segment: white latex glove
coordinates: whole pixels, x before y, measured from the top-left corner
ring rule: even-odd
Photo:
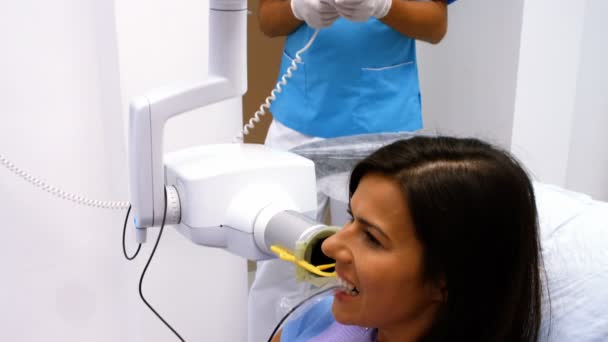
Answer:
[[[332,0],[336,9],[341,16],[352,21],[362,22],[367,21],[371,16],[379,19],[387,15],[392,5],[392,0]]]
[[[324,28],[329,26],[340,16],[333,5],[333,0],[291,0],[291,8],[294,15],[297,19],[305,21],[310,26],[314,28]]]

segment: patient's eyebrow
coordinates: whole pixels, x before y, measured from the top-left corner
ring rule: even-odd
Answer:
[[[375,231],[379,234],[381,235],[388,240],[390,240],[389,236],[377,225],[372,223],[366,219],[361,217],[362,216],[354,215],[350,204],[349,202],[347,210],[349,214],[359,222],[370,229]]]

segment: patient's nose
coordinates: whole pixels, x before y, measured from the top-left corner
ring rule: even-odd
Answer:
[[[340,263],[349,263],[352,259],[350,252],[346,243],[345,236],[346,231],[345,231],[347,224],[343,228],[333,235],[327,238],[322,244],[321,248],[324,254]]]

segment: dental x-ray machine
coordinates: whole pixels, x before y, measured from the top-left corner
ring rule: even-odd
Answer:
[[[168,119],[182,113],[242,95],[246,92],[246,40],[247,0],[210,0],[210,16],[209,75],[204,81],[161,88],[131,101],[129,124],[129,155],[131,198],[138,242],[145,243],[147,228],[173,223],[182,234],[196,244],[220,248],[252,260],[273,258],[272,246],[279,246],[313,265],[319,265],[324,259],[320,249],[320,242],[336,231],[311,219],[316,211],[315,169],[312,161],[292,153],[276,151],[263,145],[251,144],[224,144],[199,146],[163,155],[163,128]]]

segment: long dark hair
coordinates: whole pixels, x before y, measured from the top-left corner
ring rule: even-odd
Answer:
[[[447,290],[445,302],[424,341],[537,341],[541,318],[541,294],[540,268],[542,264],[534,190],[527,174],[521,166],[509,153],[479,140],[447,137],[415,137],[396,142],[381,148],[356,165],[351,175],[349,189],[351,198],[363,176],[370,172],[377,172],[393,177],[399,181],[409,204],[417,236],[424,248],[424,276],[427,281],[443,282]]]

